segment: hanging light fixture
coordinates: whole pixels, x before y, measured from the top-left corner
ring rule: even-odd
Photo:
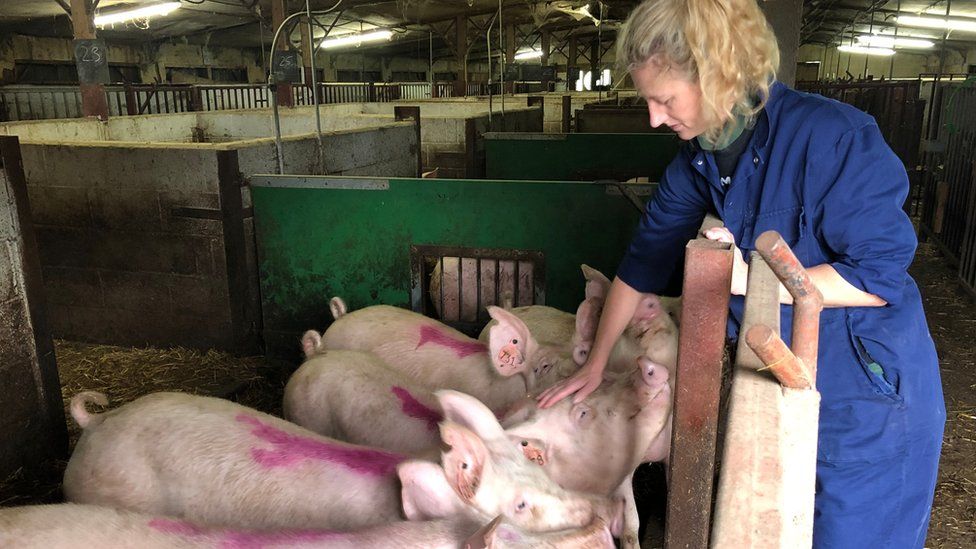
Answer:
[[[180,2],[176,1],[164,2],[138,8],[124,10],[106,14],[97,15],[94,19],[95,26],[102,26],[134,20],[141,19],[145,19],[155,16],[163,16],[167,15],[180,7]]]

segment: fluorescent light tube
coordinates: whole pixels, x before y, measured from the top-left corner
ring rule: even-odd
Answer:
[[[542,51],[538,50],[527,50],[515,54],[514,59],[519,60],[539,58],[543,57],[542,56]]]
[[[972,32],[976,32],[976,20],[969,20],[961,19],[929,17],[907,16],[898,16],[896,19],[899,25],[915,27],[943,29]]]
[[[373,41],[389,40],[393,33],[388,30],[379,30],[370,32],[358,34],[350,34],[334,38],[327,39],[322,42],[321,47],[326,48],[333,48],[348,45],[359,45],[364,42]]]
[[[95,26],[101,26],[154,16],[162,16],[167,15],[181,6],[180,2],[166,2],[138,8],[97,15],[94,19]]]
[[[842,52],[870,55],[889,56],[895,53],[894,49],[887,48],[852,45],[840,45],[837,49]]]
[[[871,47],[888,48],[930,48],[934,47],[934,43],[928,40],[913,38],[906,38],[883,35],[874,35],[870,36],[857,36],[858,45]]]

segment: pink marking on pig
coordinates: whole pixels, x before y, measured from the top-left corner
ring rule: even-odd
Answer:
[[[395,385],[391,390],[396,397],[400,400],[402,410],[407,416],[425,421],[429,430],[433,431],[437,429],[437,424],[444,419],[442,414],[418,401],[410,392],[403,388]]]
[[[428,343],[449,348],[460,358],[464,358],[471,355],[481,353],[487,353],[487,346],[480,342],[476,341],[462,341],[455,339],[439,330],[433,326],[425,325],[420,328],[420,339],[416,349]]]
[[[252,448],[252,458],[264,468],[287,467],[305,459],[334,462],[363,475],[381,476],[394,474],[397,464],[406,459],[404,456],[372,449],[347,446],[292,434],[265,424],[256,418],[241,414],[235,419],[240,422],[253,426],[251,433],[260,439],[273,445],[275,449]]]
[[[192,524],[184,521],[171,519],[160,518],[149,520],[148,526],[153,529],[163,533],[192,537],[203,535],[207,532]]]
[[[297,531],[273,532],[245,532],[233,531],[224,533],[221,537],[219,544],[220,549],[261,549],[269,545],[280,546],[291,546],[299,544],[305,544],[330,540],[337,540],[351,537],[349,533],[333,531],[299,530]]]

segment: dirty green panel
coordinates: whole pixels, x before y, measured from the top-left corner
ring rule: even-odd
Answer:
[[[645,176],[658,182],[666,167],[676,155],[682,141],[672,134],[615,134],[579,133],[557,134],[489,133],[486,136],[486,177],[490,179],[583,181],[587,180],[612,179],[624,181],[634,177]]]
[[[382,303],[409,308],[411,289],[409,251],[410,244],[540,250],[545,254],[546,304],[573,312],[583,297],[584,282],[578,265],[585,262],[612,276],[630,238],[640,213],[625,197],[607,191],[604,185],[581,182],[523,182],[476,180],[344,178],[326,177],[255,176],[251,178],[265,334],[270,352],[280,347],[275,342],[296,348],[303,330],[324,328],[329,323],[328,298],[337,295],[343,297],[351,309]],[[354,185],[389,186],[384,191],[334,187]],[[654,186],[634,184],[633,188],[646,200]]]

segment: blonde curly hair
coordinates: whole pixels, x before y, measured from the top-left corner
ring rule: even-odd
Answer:
[[[761,110],[766,102],[779,65],[779,52],[776,38],[756,0],[645,0],[630,15],[619,33],[617,43],[617,62],[623,70],[631,71],[653,61],[665,70],[680,70],[689,81],[698,83],[702,92],[702,114],[707,128],[703,137],[713,142],[720,139],[727,122],[737,115],[752,116]]]

